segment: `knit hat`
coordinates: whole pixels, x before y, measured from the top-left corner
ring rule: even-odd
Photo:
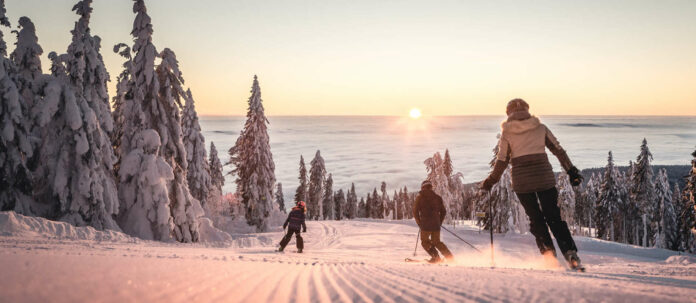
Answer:
[[[508,102],[506,110],[506,114],[509,116],[517,112],[524,112],[528,113],[529,111],[529,106],[527,102],[522,99],[518,98],[517,98]]]

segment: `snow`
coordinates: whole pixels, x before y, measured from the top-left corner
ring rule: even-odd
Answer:
[[[412,257],[416,233],[413,221],[361,220],[308,222],[308,233],[303,234],[306,242],[305,254],[294,253],[294,239],[285,253],[273,252],[282,235],[279,231],[254,234],[235,234],[224,240],[212,243],[168,243],[138,240],[114,231],[97,231],[89,227],[72,227],[64,223],[3,212],[0,216],[0,265],[4,274],[0,275],[0,297],[9,302],[40,301],[71,302],[94,298],[107,302],[140,301],[195,302],[203,301],[250,302],[349,302],[353,301],[402,302],[440,301],[445,302],[551,301],[556,302],[612,302],[688,302],[696,295],[696,257],[656,248],[646,248],[581,237],[576,238],[580,256],[589,269],[586,273],[569,272],[562,267],[547,267],[541,259],[530,235],[496,235],[495,268],[490,268],[487,232],[480,233],[471,223],[456,226],[456,233],[482,250],[482,254],[476,252],[449,234],[443,232],[443,240],[455,254],[457,263],[434,265],[402,262],[405,257]],[[207,219],[201,219],[201,237],[206,234]],[[420,247],[416,259],[427,257]]]

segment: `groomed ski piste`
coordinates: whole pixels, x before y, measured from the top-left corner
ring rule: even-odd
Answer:
[[[295,253],[294,238],[284,253],[275,252],[282,231],[258,234],[235,235],[225,241],[194,244],[166,243],[140,240],[114,231],[103,232],[39,218],[21,216],[12,212],[1,212],[0,217],[0,301],[7,302],[279,302],[685,302],[692,302],[696,296],[696,257],[660,249],[631,246],[582,237],[575,238],[588,272],[570,272],[559,258],[560,267],[547,267],[538,253],[532,236],[513,234],[495,235],[495,269],[490,266],[489,234],[470,224],[456,227],[453,231],[483,251],[479,253],[443,230],[443,240],[455,254],[456,262],[436,265],[403,262],[405,257],[413,257],[417,231],[414,221],[359,220],[341,221],[309,221],[305,240],[305,253]],[[428,257],[419,246],[417,260]]]

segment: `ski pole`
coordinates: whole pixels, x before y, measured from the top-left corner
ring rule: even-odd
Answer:
[[[416,253],[418,245],[420,233],[420,228],[417,235],[417,238],[416,243],[414,248],[414,252],[413,256],[415,257],[416,255]]]
[[[488,204],[489,202],[489,215],[490,231],[490,235],[491,255],[491,266],[495,268],[494,255],[494,251],[493,232],[493,215],[492,200],[491,202],[489,198]]]
[[[476,248],[476,247],[459,236],[453,232],[443,226],[441,226],[443,229],[447,231],[453,235],[457,238],[465,243],[475,250],[479,252],[481,252],[480,250]]]

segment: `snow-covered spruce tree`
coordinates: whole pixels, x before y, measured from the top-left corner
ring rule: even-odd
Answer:
[[[576,199],[575,192],[570,182],[569,177],[565,171],[561,171],[557,178],[558,198],[558,203],[561,213],[561,218],[567,223],[569,227],[575,226],[575,215]]]
[[[48,56],[52,61],[51,76],[46,75],[36,78],[33,85],[38,91],[35,108],[37,125],[35,129],[43,144],[37,149],[39,164],[34,173],[34,196],[37,201],[50,201],[38,215],[51,219],[65,221],[77,226],[92,226],[98,229],[108,229],[121,230],[112,217],[118,213],[119,207],[116,185],[113,175],[113,155],[108,135],[102,131],[96,114],[83,94],[81,86],[74,77],[68,75],[66,68],[66,61],[75,60],[74,54],[57,55],[53,52]],[[73,68],[76,73],[79,69]]]
[[[183,139],[183,131],[181,125],[181,114],[179,109],[183,104],[182,99],[185,100],[190,96],[182,89],[183,81],[174,52],[167,48],[160,53],[161,63],[156,67],[157,79],[159,83],[159,95],[153,102],[145,102],[143,106],[146,113],[150,115],[149,120],[151,128],[157,130],[162,140],[160,153],[173,169],[174,173],[174,179],[170,184],[170,207],[176,228],[174,230],[177,240],[184,242],[198,242],[198,218],[204,215],[200,202],[192,196],[187,183],[188,167],[186,148]],[[204,149],[204,145],[200,146]]]
[[[376,186],[373,190],[371,198],[372,198],[372,203],[370,204],[370,208],[371,218],[380,219],[378,218],[383,218],[383,214],[382,201],[380,196],[377,191]]]
[[[272,206],[273,188],[275,181],[275,166],[270,149],[267,125],[269,123],[265,115],[261,97],[261,92],[257,77],[254,77],[248,111],[246,123],[236,143],[229,151],[230,161],[236,167],[233,171],[237,176],[236,180],[237,190],[246,209],[245,216],[249,225],[256,226],[258,232],[268,230],[267,222]]]
[[[0,30],[0,190],[0,211],[13,210],[24,215],[32,215],[31,205],[33,204],[32,197],[32,178],[30,170],[26,166],[26,159],[33,157],[33,149],[29,137],[30,133],[26,126],[27,104],[22,101],[16,84],[12,78],[11,72],[15,69],[12,61],[7,58],[7,46]],[[10,27],[10,23],[5,14],[4,0],[0,0],[0,25]]]
[[[307,202],[307,172],[303,156],[301,155],[299,166],[299,177],[298,175],[299,184],[296,190],[295,197],[295,203],[302,201]]]
[[[133,85],[134,81],[131,77],[130,72],[134,70],[132,54],[130,47],[122,42],[114,46],[113,51],[125,59],[124,63],[122,64],[123,70],[117,77],[116,92],[112,99],[113,105],[112,118],[114,125],[111,135],[111,140],[117,160],[114,166],[114,171],[117,176],[119,169],[119,162],[121,157],[120,152],[124,149],[121,141],[124,135],[125,120],[126,116],[123,111],[127,102],[132,102],[133,97]]]
[[[201,206],[205,207],[212,184],[209,165],[206,153],[205,140],[202,134],[193,98],[190,90],[187,90],[183,112],[182,120],[183,142],[186,149],[186,160],[188,166],[187,177],[188,187],[193,197],[200,201]]]
[[[608,161],[604,171],[604,176],[600,186],[599,195],[595,212],[595,219],[597,231],[597,237],[602,239],[615,240],[615,233],[614,226],[618,210],[618,205],[622,204],[621,197],[621,191],[619,181],[619,174],[617,169],[614,165],[614,162],[611,150],[608,155]]]
[[[310,172],[307,199],[307,212],[309,220],[321,220],[323,213],[322,203],[323,193],[323,187],[325,179],[326,170],[325,168],[324,159],[322,158],[319,150],[317,150],[314,158],[310,164]]]
[[[217,204],[222,203],[222,188],[225,182],[223,173],[222,164],[218,156],[218,152],[213,142],[210,142],[210,152],[209,163],[211,182],[210,192],[208,194],[207,201],[211,203],[215,203]]]
[[[90,0],[82,0],[72,8],[80,17],[72,31],[72,42],[63,56],[51,52],[53,78],[34,82],[34,88],[42,87],[43,91],[39,93],[42,99],[35,107],[36,120],[42,144],[38,152],[40,165],[37,169],[37,184],[42,184],[36,188],[37,199],[44,201],[53,200],[59,202],[52,216],[79,226],[89,225],[99,229],[111,229],[120,230],[113,218],[118,213],[119,207],[116,184],[113,173],[113,165],[116,160],[110,140],[113,124],[106,85],[109,78],[100,51],[100,37],[91,36],[89,22],[92,10]]]
[[[389,198],[387,194],[386,187],[387,187],[386,182],[383,181],[380,186],[381,197],[380,198],[378,203],[379,205],[379,210],[380,208],[379,214],[380,218],[390,218],[390,212],[391,210],[389,206],[390,205],[389,200]]]
[[[680,250],[692,253],[696,253],[696,151],[691,155],[695,158],[691,161],[692,166],[688,176],[686,178],[686,184],[682,192],[682,196],[680,200],[681,207],[681,212],[679,215],[681,244],[680,242]]]
[[[356,216],[358,218],[367,218],[367,206],[365,201],[364,198],[361,197],[360,201],[358,204]]]
[[[323,191],[324,192],[321,204],[323,213],[322,216],[324,220],[334,220],[334,205],[333,180],[332,175],[330,172],[324,183]]]
[[[277,185],[275,193],[275,202],[282,213],[287,213],[284,200],[282,185],[283,184],[279,182]]]
[[[346,199],[347,204],[345,210],[344,217],[348,219],[353,219],[357,217],[358,204],[356,190],[355,192],[355,187],[354,183],[351,183],[351,188],[348,192]]]
[[[394,191],[393,197],[394,209],[394,218],[395,220],[399,220],[403,219],[402,204],[401,198],[399,193],[395,190]]]
[[[641,231],[643,246],[651,246],[656,228],[659,223],[659,218],[656,218],[655,214],[657,210],[657,200],[655,196],[655,188],[653,177],[654,173],[651,164],[652,156],[647,145],[647,141],[644,139],[641,145],[641,151],[637,158],[633,168],[632,174],[630,177],[630,200],[637,205],[639,211],[638,215],[643,220],[646,226],[647,234],[645,234]]]
[[[413,217],[413,205],[414,201],[410,198],[410,194],[408,192],[408,188],[404,185],[402,199],[404,206],[404,210],[405,218],[410,219],[414,218]]]
[[[498,233],[506,233],[509,231],[516,231],[522,233],[528,231],[529,222],[512,187],[512,180],[510,166],[504,172],[499,180],[487,195],[477,202],[476,211],[489,213],[489,203],[492,203],[493,214],[492,215],[494,227],[493,230]],[[486,230],[490,228],[489,215],[484,218],[479,218]],[[493,149],[493,158],[489,164],[492,169],[497,158],[498,146]]]
[[[581,194],[581,198],[575,202],[582,201],[580,205],[576,204],[576,218],[583,218],[579,221],[576,221],[580,226],[589,228],[587,230],[588,234],[594,227],[594,211],[598,201],[600,182],[598,176],[593,172],[586,184],[582,189]]]
[[[147,129],[140,132],[132,138],[128,138],[131,143],[132,150],[123,156],[119,170],[120,183],[119,191],[122,202],[121,212],[119,216],[119,222],[126,233],[145,239],[166,241],[173,240],[174,221],[171,215],[168,185],[174,178],[172,168],[159,154],[159,148],[161,140],[157,132],[151,129]]]
[[[151,129],[156,131],[161,142],[157,154],[169,165],[173,172],[173,178],[169,180],[167,185],[168,203],[172,223],[169,237],[155,232],[156,239],[175,239],[182,242],[198,242],[198,218],[204,214],[199,202],[191,196],[186,183],[186,153],[183,141],[179,108],[182,104],[181,99],[186,96],[182,86],[183,81],[174,54],[166,48],[159,56],[162,60],[155,71],[155,59],[158,54],[152,42],[152,25],[143,0],[134,0],[133,11],[136,15],[132,32],[134,37],[133,58],[123,65],[128,69],[128,77],[119,80],[119,93],[125,93],[116,113],[123,117],[116,118],[117,130],[120,134],[117,149],[122,165],[124,157],[136,149],[135,140],[143,130]],[[140,208],[131,209],[135,204],[132,194],[124,192],[122,185],[118,192],[125,206],[120,209],[125,213],[119,215],[120,226],[126,230],[125,224],[132,224],[127,218],[133,212],[143,212]],[[119,166],[119,181],[124,182],[121,172],[128,173]],[[114,50],[121,50],[123,45],[119,44]],[[141,232],[131,228],[131,232]],[[134,217],[145,217],[139,214]]]
[[[662,168],[658,172],[655,182],[655,192],[660,206],[656,215],[660,217],[658,228],[655,235],[656,239],[654,240],[655,246],[660,248],[671,249],[677,237],[677,221],[672,200],[673,194],[668,179],[666,169]]]
[[[344,210],[346,207],[346,198],[343,189],[339,189],[334,195],[334,220],[339,220],[346,219],[346,217],[344,217]]]
[[[17,36],[16,47],[9,57],[13,62],[16,69],[14,73],[14,78],[20,94],[30,113],[34,111],[34,105],[37,101],[37,95],[40,89],[36,86],[35,81],[42,76],[42,69],[40,57],[43,53],[43,50],[39,44],[34,23],[27,17],[21,17],[19,20],[19,30],[14,32]],[[29,123],[29,130],[32,131],[34,125]]]

